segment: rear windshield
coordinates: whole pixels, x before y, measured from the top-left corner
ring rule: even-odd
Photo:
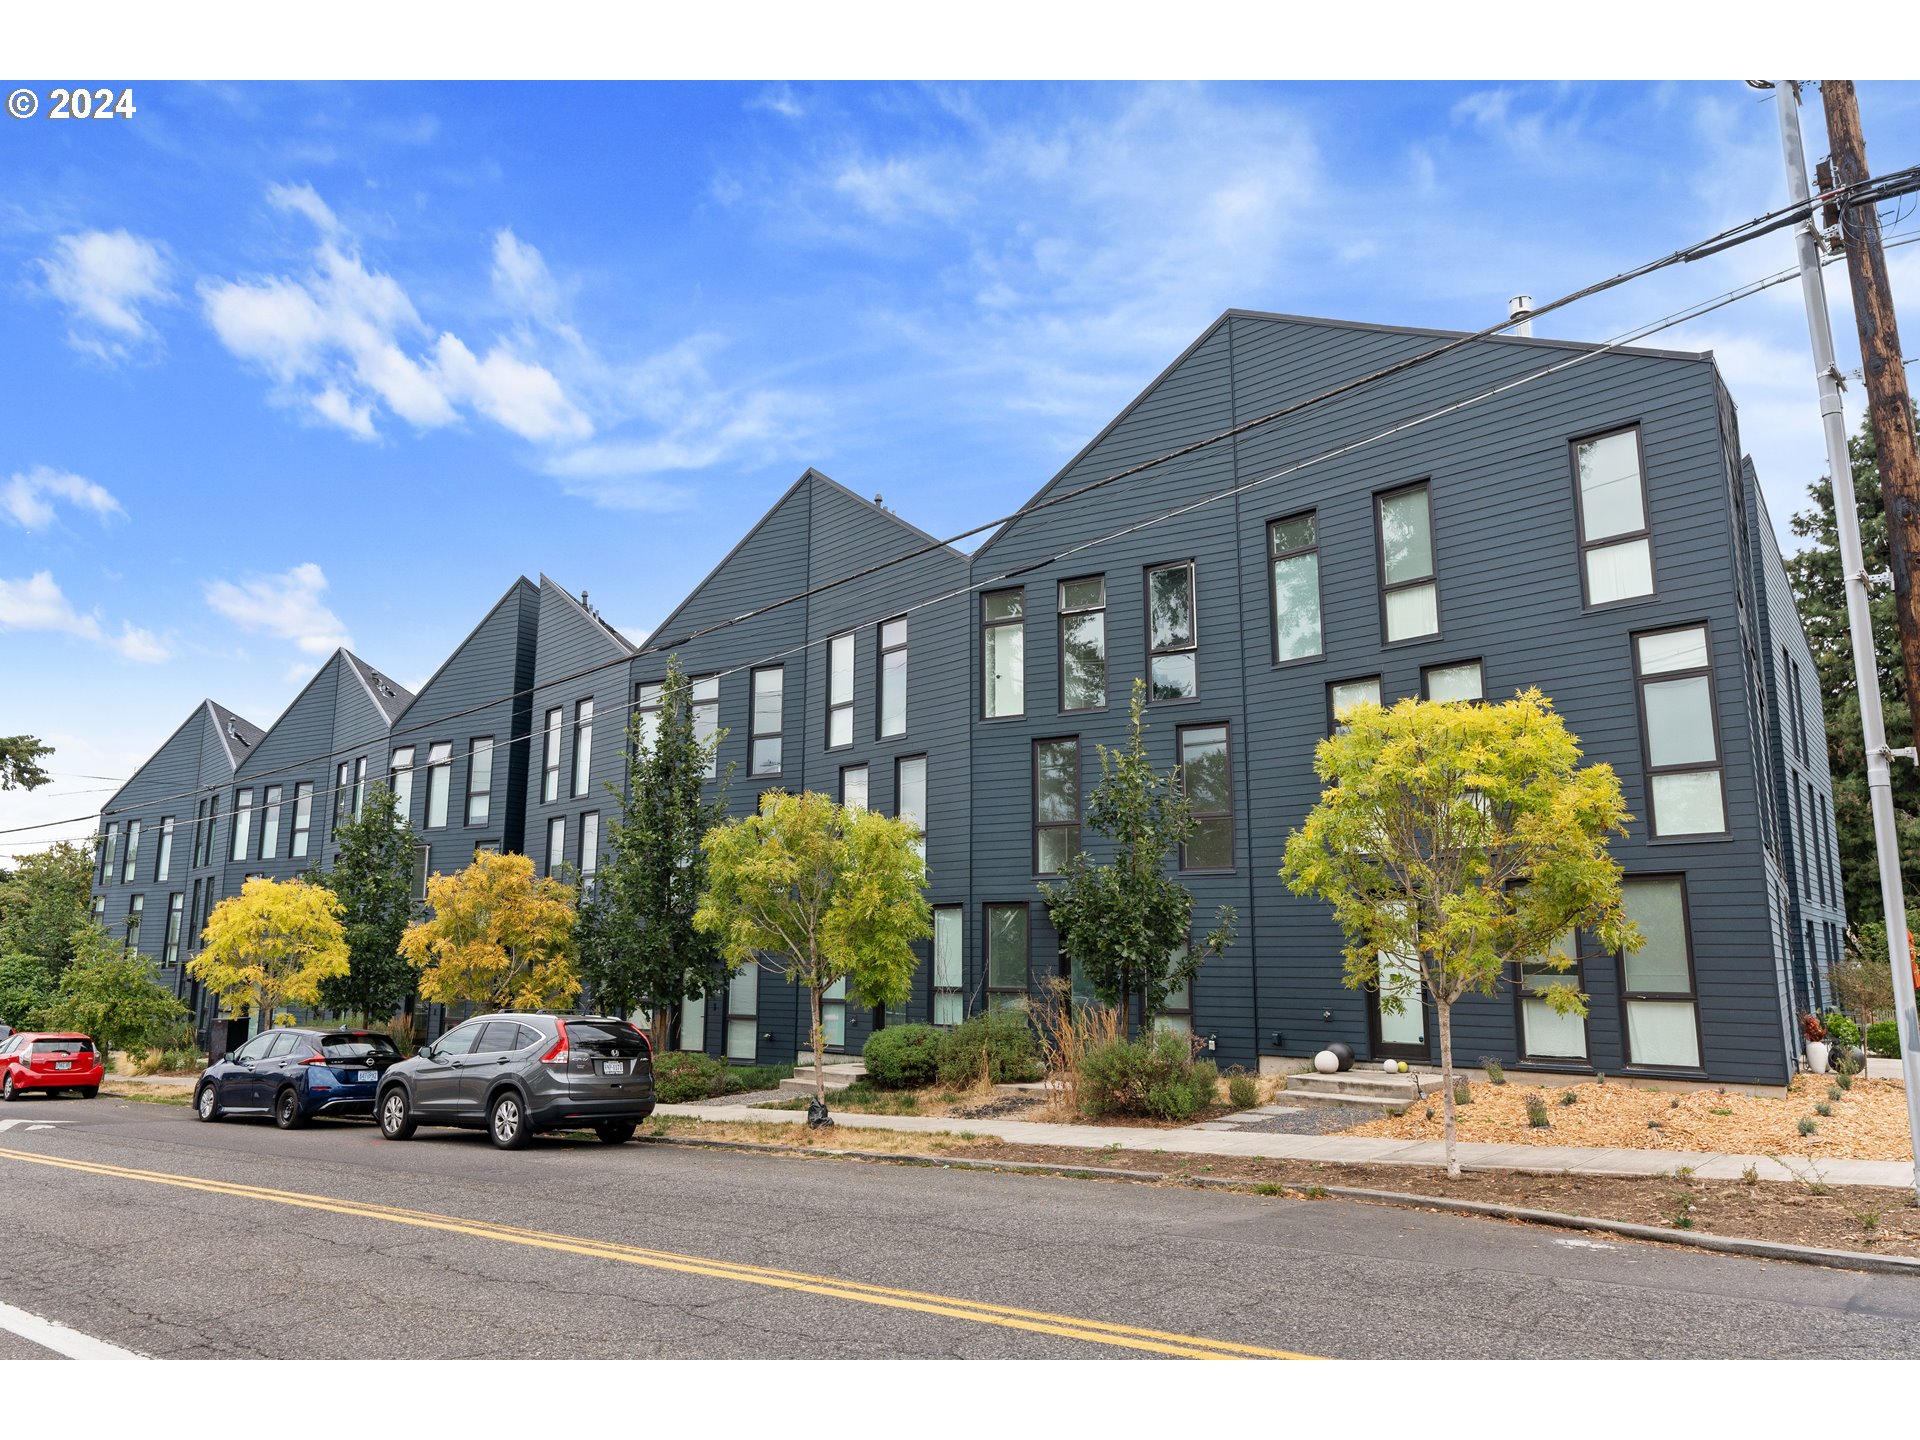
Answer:
[[[569,1047],[578,1049],[591,1056],[639,1056],[647,1053],[647,1042],[638,1030],[628,1022],[607,1020],[588,1022],[568,1020],[565,1024]]]
[[[400,1052],[390,1038],[379,1034],[336,1034],[322,1037],[320,1042],[324,1055],[329,1059],[342,1060],[397,1059]]]
[[[91,1054],[95,1050],[92,1041],[85,1039],[46,1039],[32,1041],[32,1054]]]

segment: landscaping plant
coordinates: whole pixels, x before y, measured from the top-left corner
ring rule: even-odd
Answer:
[[[374,782],[358,816],[345,820],[337,830],[339,848],[333,870],[313,873],[306,878],[331,890],[338,897],[348,953],[348,972],[326,979],[320,986],[320,1002],[332,1009],[358,1013],[369,1022],[395,1014],[415,992],[416,972],[398,952],[412,913],[413,869],[417,837],[398,808],[396,797],[384,782]]]
[[[453,875],[433,875],[426,890],[430,917],[406,929],[401,952],[419,972],[419,993],[429,1001],[449,1005],[463,1002],[490,1009],[538,1011],[565,1008],[581,993],[573,946],[574,893],[571,887],[551,877],[537,877],[529,856],[480,851],[467,868]]]
[[[1029,1083],[1044,1076],[1036,1051],[1032,1031],[1023,1015],[1016,1012],[990,1011],[976,1015],[944,1033],[939,1049],[937,1079],[941,1084],[964,1089],[980,1084]]]
[[[1229,1101],[1235,1110],[1249,1110],[1259,1105],[1259,1091],[1257,1083],[1252,1076],[1241,1073],[1230,1075],[1228,1082],[1228,1093]]]
[[[1551,1125],[1545,1098],[1537,1093],[1526,1096],[1526,1107],[1530,1128],[1546,1128]]]
[[[38,959],[56,978],[74,956],[74,934],[91,924],[91,891],[96,859],[90,847],[79,841],[61,841],[44,850],[16,856],[10,869],[0,870],[0,956],[21,955]]]
[[[1866,1046],[1870,1055],[1885,1058],[1898,1058],[1901,1054],[1897,1022],[1892,1019],[1871,1023],[1866,1030]]]
[[[1218,1071],[1211,1061],[1195,1062],[1187,1036],[1170,1030],[1162,1030],[1134,1039],[1118,1039],[1089,1051],[1084,1060],[1079,1100],[1081,1111],[1093,1119],[1108,1115],[1138,1116],[1166,1120],[1187,1120],[1214,1102]]]
[[[216,996],[227,1014],[251,1012],[266,1024],[282,1004],[315,1005],[325,981],[348,974],[350,961],[339,898],[328,888],[300,880],[280,881],[258,877],[246,880],[239,894],[219,901],[206,922],[202,951],[186,965],[188,973]]]
[[[1498,1086],[1505,1084],[1504,1068],[1498,1060],[1491,1057],[1482,1057],[1482,1062],[1488,1082],[1493,1085]]]
[[[1094,1049],[1124,1037],[1122,1013],[1114,1006],[1075,1001],[1069,979],[1057,975],[1046,982],[1046,999],[1032,1013],[1039,1040],[1041,1061],[1053,1108],[1062,1115],[1079,1113],[1078,1095],[1082,1084],[1085,1055]]]
[[[154,980],[150,964],[142,955],[126,952],[121,943],[96,924],[81,928],[71,937],[72,959],[62,973],[51,1004],[34,1019],[34,1028],[73,1031],[91,1036],[106,1063],[114,1050],[137,1055],[173,1031],[186,1012],[170,992]]]
[[[917,1089],[933,1084],[938,1075],[938,1059],[945,1033],[931,1024],[891,1025],[872,1034],[862,1048],[868,1082],[882,1089]]]

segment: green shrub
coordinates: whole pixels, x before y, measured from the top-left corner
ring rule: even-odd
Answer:
[[[1177,1120],[1188,1119],[1213,1102],[1218,1075],[1212,1062],[1194,1062],[1186,1036],[1165,1030],[1134,1040],[1116,1040],[1093,1047],[1084,1055],[1078,1089],[1080,1104],[1088,1116],[1121,1115]]]
[[[888,1027],[873,1033],[864,1044],[863,1057],[869,1082],[875,1087],[885,1089],[916,1089],[932,1084],[938,1076],[940,1050],[946,1035],[934,1026],[925,1024],[909,1024]]]
[[[777,1065],[739,1065],[731,1063],[725,1066],[721,1094],[734,1094],[772,1090],[795,1073],[792,1064]]]
[[[1037,1057],[1032,1033],[1023,1013],[1000,1011],[976,1015],[943,1034],[938,1050],[937,1077],[941,1084],[964,1087],[976,1083],[986,1070],[992,1083],[1027,1083],[1042,1078],[1042,1068]]]
[[[1838,1012],[1830,1012],[1824,1016],[1824,1023],[1829,1037],[1836,1047],[1849,1050],[1858,1047],[1862,1042],[1862,1035],[1859,1027],[1853,1020]]]
[[[1526,1096],[1526,1103],[1529,1125],[1533,1128],[1547,1128],[1551,1125],[1547,1106],[1543,1096],[1536,1093]]]
[[[1823,1118],[1831,1117],[1832,1113],[1832,1107],[1830,1103],[1823,1101],[1816,1104],[1814,1108],[1817,1115]]]
[[[1897,1023],[1891,1019],[1872,1023],[1866,1030],[1866,1047],[1871,1055],[1886,1058],[1898,1058],[1901,1054]]]
[[[1578,1101],[1578,1094],[1571,1088],[1567,1088],[1561,1092],[1558,1103],[1563,1107],[1575,1105]]]
[[[0,1022],[17,1030],[29,1028],[36,1013],[52,1005],[56,990],[56,979],[51,968],[37,956],[16,953],[0,957]]]
[[[1229,1100],[1235,1109],[1244,1110],[1256,1107],[1259,1103],[1259,1088],[1253,1077],[1245,1074],[1235,1074],[1229,1078],[1228,1087]]]
[[[1812,1116],[1802,1116],[1797,1123],[1798,1132],[1804,1136],[1811,1136],[1817,1131],[1817,1121]]]
[[[1490,1057],[1483,1057],[1483,1064],[1488,1082],[1494,1086],[1505,1085],[1504,1068],[1497,1059]]]
[[[720,1061],[696,1052],[671,1051],[656,1055],[654,1062],[656,1099],[661,1103],[686,1103],[706,1099],[724,1093],[727,1079],[727,1067]]]

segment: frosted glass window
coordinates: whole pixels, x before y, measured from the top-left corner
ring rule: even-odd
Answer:
[[[1425,672],[1427,697],[1430,701],[1443,702],[1478,701],[1484,698],[1481,664],[1477,660],[1458,664],[1434,667]]]
[[[565,862],[566,821],[564,817],[554,817],[549,822],[545,874],[551,878]]]
[[[277,858],[282,808],[283,788],[280,784],[265,787],[260,857],[263,861]],[[166,847],[170,846],[171,836],[171,821],[167,821],[162,840],[163,849],[162,858],[164,863]],[[163,862],[160,878],[165,879]]]
[[[250,787],[237,792],[235,814],[230,858],[235,861],[247,860],[255,793]],[[129,865],[138,840],[136,826],[129,826]]]
[[[1628,1046],[1632,1064],[1694,1069],[1700,1065],[1694,1007],[1691,1003],[1659,1002],[1629,1000],[1627,1004]]]
[[[1652,560],[1649,540],[1640,538],[1616,544],[1589,548],[1586,552],[1586,572],[1588,603],[1595,606],[1648,595],[1653,592]]]
[[[1646,745],[1649,803],[1652,833],[1660,837],[1725,833],[1727,828],[1706,630],[1700,625],[1636,636],[1634,642],[1641,719]]]
[[[755,670],[752,675],[750,769],[755,776],[779,775],[783,767],[783,740],[784,667],[776,666]]]
[[[854,729],[853,713],[854,693],[855,637],[852,633],[833,637],[829,642],[829,691],[828,748],[852,745]]]
[[[1438,633],[1437,590],[1433,583],[1429,582],[1388,591],[1385,598],[1386,612],[1386,637],[1389,643]]]
[[[1649,675],[1708,668],[1709,656],[1705,626],[1691,626],[1685,628],[1639,635],[1635,639],[1635,648],[1640,674]]]
[[[403,827],[411,824],[411,804],[415,747],[403,746],[395,749],[392,754],[390,767],[389,784],[395,798],[396,824]]]
[[[1351,707],[1361,704],[1379,704],[1381,700],[1381,679],[1376,676],[1335,683],[1329,686],[1329,708],[1335,731],[1342,731],[1346,728],[1341,719]]]
[[[706,1050],[705,1030],[706,996],[686,998],[681,1007],[680,1020],[680,1049],[699,1052]]]
[[[907,639],[908,623],[905,617],[882,623],[879,636],[880,659],[879,733],[882,738],[904,735],[907,730]]]
[[[587,794],[590,786],[592,747],[594,723],[594,701],[589,697],[576,703],[573,739],[573,758],[572,795],[578,797]],[[469,818],[469,823],[484,823],[484,815],[479,821]],[[490,751],[491,745],[490,739],[487,743]]]
[[[1015,589],[989,593],[982,596],[982,646],[984,715],[989,719],[1024,714],[1024,590]]]
[[[932,1018],[934,1025],[947,1026],[959,1024],[964,1017],[963,984],[963,949],[964,915],[959,906],[944,906],[934,908],[933,965],[933,997]]]
[[[474,826],[486,824],[489,818],[493,768],[494,741],[492,737],[480,737],[470,741],[470,759],[466,819],[466,825]],[[589,752],[591,729],[590,710],[584,728],[576,731],[577,741],[581,747],[576,756]],[[584,767],[577,767],[584,779]]]
[[[863,765],[843,767],[841,771],[841,794],[840,803],[846,808],[864,811],[869,808],[869,766]]]
[[[1377,504],[1377,531],[1382,579],[1385,639],[1389,644],[1439,632],[1429,490],[1424,484],[1379,497]]]
[[[926,850],[926,835],[929,822],[927,788],[927,758],[923,755],[899,758],[896,762],[896,817],[910,821],[920,828],[921,834],[914,846],[924,861]]]
[[[704,747],[715,739],[719,731],[719,676],[709,676],[692,680],[690,690],[690,709],[695,742]],[[717,748],[709,757],[704,774],[709,779],[717,777]]]
[[[444,827],[447,823],[451,773],[451,742],[436,742],[429,745],[426,828]]]

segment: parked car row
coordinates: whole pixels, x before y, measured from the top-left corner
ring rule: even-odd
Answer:
[[[497,1012],[469,1019],[407,1059],[386,1035],[362,1030],[284,1027],[262,1033],[210,1066],[196,1084],[193,1101],[199,1119],[208,1122],[239,1115],[271,1116],[282,1129],[297,1129],[316,1116],[373,1115],[387,1140],[408,1140],[421,1125],[483,1129],[499,1149],[522,1149],[540,1131],[589,1127],[604,1143],[624,1143],[653,1111],[655,1100],[651,1045],[629,1021],[603,1016]]]
[[[55,1092],[70,1089],[89,1099],[96,1096],[104,1078],[104,1063],[91,1038],[74,1032],[22,1032],[11,1033],[0,1045],[0,1100],[11,1102],[27,1091]]]

